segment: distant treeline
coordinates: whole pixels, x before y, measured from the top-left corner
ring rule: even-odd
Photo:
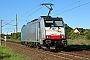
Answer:
[[[6,35],[2,34],[2,38],[4,38],[5,35],[7,39],[16,40],[21,40],[21,32],[16,32],[18,33],[14,33],[8,34]]]

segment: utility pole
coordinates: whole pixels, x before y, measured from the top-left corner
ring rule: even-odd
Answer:
[[[18,31],[18,15],[16,13],[16,34]]]
[[[1,38],[2,32],[2,20],[0,20],[0,47],[1,45],[1,40],[2,36]]]

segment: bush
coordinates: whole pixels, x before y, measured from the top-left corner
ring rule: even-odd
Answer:
[[[17,40],[15,39],[21,39],[21,33],[19,32],[15,33],[12,33],[11,35],[11,39]]]
[[[85,38],[89,40],[90,40],[90,33],[86,34]]]
[[[72,33],[73,32],[68,32],[67,34],[66,32],[66,37],[67,39],[71,39],[71,37],[70,37]]]
[[[86,39],[90,40],[90,30],[86,30],[84,33]]]
[[[79,33],[71,33],[70,37],[73,41],[73,39],[77,39],[80,35]]]

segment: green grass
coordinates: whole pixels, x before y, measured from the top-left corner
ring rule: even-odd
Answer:
[[[90,40],[78,39],[73,40],[69,39],[68,40],[68,45],[90,45]]]
[[[17,40],[16,38],[16,40],[14,39],[10,40],[12,39],[8,39],[9,41],[20,42],[21,42],[21,40]]]
[[[90,40],[78,39],[73,40],[69,39],[68,40],[68,47],[69,47],[73,48],[71,47],[76,48],[83,49],[87,50],[90,49]]]
[[[21,42],[21,40],[12,40],[15,42]]]
[[[4,46],[0,46],[0,60],[29,60],[27,58],[21,55],[16,53],[10,49]]]

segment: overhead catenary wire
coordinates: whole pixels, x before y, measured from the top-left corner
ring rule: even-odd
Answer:
[[[12,22],[15,22],[14,18],[13,20],[7,20],[7,21],[3,20],[3,25],[6,25],[6,24],[10,26],[16,26],[15,24],[12,23]],[[9,21],[9,22],[6,22]],[[11,21],[11,22],[10,21]],[[8,23],[8,24],[7,23]]]
[[[56,12],[62,10],[71,6],[79,2],[81,2],[81,0],[79,0],[75,2],[64,7],[59,9],[56,11],[55,10],[55,14]],[[54,13],[54,12],[53,11],[53,13]]]
[[[88,2],[83,4],[82,4],[78,6],[72,8],[62,12],[54,15],[55,16],[61,14],[62,14],[69,11],[80,7],[90,3],[90,2]]]
[[[13,20],[9,22],[2,26],[3,27],[10,24]]]
[[[40,7],[40,8],[30,14],[23,19],[22,18],[22,22],[24,20],[35,13],[41,9],[43,7]]]

